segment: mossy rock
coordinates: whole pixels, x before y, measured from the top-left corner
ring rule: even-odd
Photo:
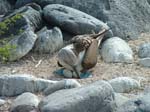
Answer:
[[[17,14],[13,16],[4,20],[1,22],[0,23],[0,38],[6,37],[4,38],[8,37],[9,39],[10,36],[17,35],[21,33],[25,30],[22,26],[26,25],[26,21],[24,20],[25,18],[21,15],[23,14]]]
[[[28,54],[28,52],[32,49],[37,38],[37,35],[32,31],[30,27],[28,27],[24,32],[20,34],[13,37],[11,37],[7,39],[0,39],[4,41],[2,43],[1,41],[0,52],[0,62],[2,62],[13,61],[18,60],[27,54]]]
[[[37,38],[37,35],[33,32],[36,31],[42,24],[41,14],[37,11],[29,6],[25,6],[21,8],[16,10],[12,13],[3,18],[2,22],[0,22],[0,61],[14,61],[19,59],[26,55],[33,47],[35,42]]]
[[[13,50],[17,47],[9,44],[7,44],[5,45],[0,47],[0,60],[1,62],[5,62],[8,61],[11,54],[11,50]]]
[[[17,22],[20,21],[22,21],[23,17],[21,14],[17,14],[13,16],[4,20],[1,22],[0,23],[0,61],[4,62],[8,60],[9,60],[9,58],[11,54],[11,50],[13,50],[17,47],[14,45],[9,44],[9,43],[14,37],[14,35],[18,35],[22,33],[23,32],[25,31],[23,30],[25,29],[21,28],[22,24],[17,24],[21,22]],[[15,27],[19,27],[17,28]],[[19,28],[20,27],[20,30]]]
[[[15,46],[8,44],[9,42],[13,37],[13,36],[9,38],[0,39],[0,61],[5,62],[9,59],[10,53],[11,50],[17,48]]]
[[[41,13],[29,6],[25,6],[19,9],[16,9],[16,10],[5,17],[3,19],[0,23],[0,39],[3,38],[8,38],[12,35],[18,35],[24,31],[25,31],[28,26],[32,28],[31,30],[35,31],[41,28],[43,24],[41,16]]]

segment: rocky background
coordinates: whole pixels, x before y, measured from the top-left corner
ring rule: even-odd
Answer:
[[[150,68],[150,38],[149,34],[150,30],[150,0],[90,0],[1,0],[0,3],[0,78],[0,112],[79,112],[150,112]],[[103,28],[108,28],[109,26],[110,30],[106,35],[99,50],[99,58],[97,66],[93,70],[93,76],[86,79],[66,79],[54,75],[52,71],[58,69],[57,62],[57,51],[66,45],[67,41],[76,35],[87,34],[94,32],[98,32]]]

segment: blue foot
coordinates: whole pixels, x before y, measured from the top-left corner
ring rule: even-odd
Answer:
[[[80,74],[80,79],[82,79],[92,77],[92,74],[88,71]],[[61,76],[65,76],[63,70],[64,72],[64,68],[60,68],[62,69],[59,69],[53,72],[55,74]]]
[[[88,71],[84,73],[81,73],[80,75],[81,80],[82,79],[92,77],[92,74]]]
[[[64,72],[63,74],[64,68],[60,68],[62,69],[59,69],[53,72],[53,73],[57,75],[64,76]]]

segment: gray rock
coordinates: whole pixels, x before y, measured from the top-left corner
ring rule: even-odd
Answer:
[[[92,84],[78,88],[71,89],[67,90],[61,90],[52,94],[45,98],[40,102],[39,107],[41,112],[112,112],[115,105],[114,106],[113,95],[114,95],[112,87],[107,82],[103,81],[99,81]]]
[[[4,75],[0,76],[0,96],[15,96],[21,94],[25,92],[30,92],[34,93],[37,92],[41,92],[48,87],[48,86],[53,84],[57,82],[57,81],[46,80],[38,78],[32,77],[34,76],[23,74],[25,75],[21,74],[16,75],[18,74],[14,75]]]
[[[127,63],[132,63],[133,59],[133,53],[131,49],[127,43],[123,40],[118,37],[112,37],[114,38],[107,39],[102,45],[101,53],[102,57],[105,62],[112,62]]]
[[[138,55],[140,58],[145,58],[150,57],[150,43],[146,43],[142,44],[139,46]]]
[[[6,0],[0,0],[0,15],[3,15],[9,11],[12,10],[12,5]]]
[[[75,35],[73,35],[65,31],[62,31],[63,37],[64,42],[69,40],[73,38]]]
[[[42,26],[43,21],[42,23],[41,13],[29,6],[24,6],[24,7],[17,9],[12,13],[11,13],[3,18],[2,22],[3,22],[7,23],[9,19],[10,20],[11,20],[8,26],[7,24],[6,24],[8,28],[7,30],[2,29],[0,30],[4,30],[4,34],[0,34],[0,38],[3,37],[7,37],[7,36],[20,34],[22,32],[27,28],[28,28],[27,26],[31,27],[32,30],[35,31],[41,28]]]
[[[150,0],[148,0],[147,1],[150,5]]]
[[[1,47],[8,49],[8,53],[7,55],[3,54],[0,55],[0,59],[2,60],[6,60],[13,61],[21,58],[24,56],[32,49],[37,38],[37,36],[34,32],[34,31],[39,29],[42,24],[41,16],[39,12],[28,6],[26,6],[17,10],[13,13],[12,13],[4,18],[3,21],[0,22],[0,24],[5,24],[6,26],[6,28],[0,26],[1,33],[0,31],[0,38],[2,42],[0,44]]]
[[[71,79],[67,79],[60,81],[56,81],[48,80],[37,78],[35,82],[35,89],[36,87],[37,91],[40,91],[45,92],[47,89],[47,92],[51,92],[51,93],[56,91],[62,89],[62,88],[67,89],[79,87],[82,86],[75,80]],[[64,81],[65,83],[66,84],[63,83]],[[50,90],[51,87],[52,90]]]
[[[33,106],[27,105],[22,105],[18,106],[13,110],[10,112],[40,112],[39,109]]]
[[[119,107],[129,100],[129,98],[124,96],[123,95],[119,93],[115,93],[115,98],[116,106]]]
[[[4,105],[6,102],[5,100],[1,99],[0,100],[0,106]]]
[[[26,5],[29,6],[38,11],[41,13],[42,13],[42,8],[40,7],[41,6],[35,3],[30,3]]]
[[[17,97],[12,103],[10,108],[11,112],[16,112],[13,110],[17,110],[15,109],[21,106],[28,106],[37,108],[39,103],[39,100],[37,96],[31,93],[27,92],[28,93],[24,93]]]
[[[135,89],[140,89],[140,82],[139,82],[136,80],[129,77],[120,77],[110,80],[109,81],[110,85],[111,85],[115,92],[120,93],[127,93],[134,90]]]
[[[145,67],[150,67],[150,57],[148,58],[143,58],[139,59],[139,64]]]
[[[99,20],[87,14],[80,11],[63,5],[57,4],[51,4],[53,5],[49,5],[44,8],[43,11],[45,19],[49,22],[49,24],[57,25],[58,26],[62,29],[72,34],[78,35],[79,34],[93,33],[91,32],[93,31],[98,32],[104,28],[108,29],[108,26],[106,24]],[[112,32],[107,32],[110,33]]]
[[[150,94],[150,86],[148,86],[144,88],[144,94]]]
[[[1,75],[0,78],[0,96],[14,96],[19,95],[25,92],[32,92],[30,93],[42,92],[46,90],[47,90],[47,93],[51,93],[61,89],[67,89],[79,87],[81,85],[75,80],[67,79],[63,81],[55,81],[49,80],[38,78],[35,77],[30,75],[24,74],[16,74],[14,75]],[[49,89],[51,88],[52,90]],[[62,84],[64,85],[61,85]]]
[[[67,79],[69,80],[63,80],[56,83],[52,85],[51,85],[44,90],[44,94],[47,95],[48,95],[55,92],[59,90],[65,89],[69,89],[79,87],[81,86],[76,80],[72,79]]]
[[[14,6],[17,0],[7,0],[10,4]]]
[[[150,112],[150,105],[149,107],[150,103],[150,95],[144,95],[142,96],[137,97],[139,98],[134,98],[120,106],[120,107],[116,109],[116,112]]]
[[[42,92],[48,87],[49,87],[58,82],[59,81],[46,80],[47,79],[36,78],[36,80],[34,84],[35,84],[36,91],[41,92],[42,90]]]
[[[35,0],[17,0],[15,6],[15,8],[19,8],[29,3],[31,3]]]
[[[38,38],[35,44],[34,51],[42,53],[53,53],[60,49],[63,45],[63,38],[62,33],[60,29],[56,27],[52,28],[54,29],[49,30],[46,28],[42,29],[38,34]]]
[[[14,46],[14,49],[11,49],[8,59],[10,61],[12,61],[17,60],[21,58],[27,54],[28,54],[28,52],[32,49],[37,38],[37,35],[29,28],[30,29],[26,29],[26,31],[25,31],[18,36],[14,37],[14,39],[10,40],[9,45]]]
[[[137,107],[136,106],[134,102],[134,101],[131,100],[125,103],[119,107],[117,108],[115,112],[136,112]]]
[[[114,36],[118,36],[125,39],[131,38],[132,39],[136,39],[138,38],[140,33],[143,32],[149,32],[150,30],[150,10],[149,5],[150,1],[148,0],[141,0],[143,1],[137,0],[110,0],[112,1],[106,0],[34,0],[34,2],[36,2],[42,6],[43,7],[49,4],[62,4],[77,9],[93,16],[107,23],[111,28],[114,34]],[[24,0],[19,0],[22,1],[26,1]]]
[[[43,23],[42,19],[41,14],[40,12],[34,9],[29,6],[25,6],[20,9],[21,10],[24,8],[25,11],[22,12],[22,15],[26,18],[28,23],[30,26],[31,27],[32,27],[34,31],[38,30],[42,27]]]
[[[146,94],[148,95],[144,95],[136,101],[135,102],[138,107],[138,109],[136,109],[140,112],[140,111],[143,112],[150,112],[150,94]]]

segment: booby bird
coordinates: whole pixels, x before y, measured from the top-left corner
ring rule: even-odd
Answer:
[[[103,40],[104,35],[108,29],[104,29],[97,34],[92,34],[78,35],[72,38],[73,39],[69,42],[72,44],[65,46],[67,47],[62,48],[58,53],[58,64],[67,69],[75,73],[74,77],[79,78],[80,78],[80,74],[87,71],[88,70],[92,68],[96,65],[97,61],[97,56],[98,46],[100,45],[102,38]]]

